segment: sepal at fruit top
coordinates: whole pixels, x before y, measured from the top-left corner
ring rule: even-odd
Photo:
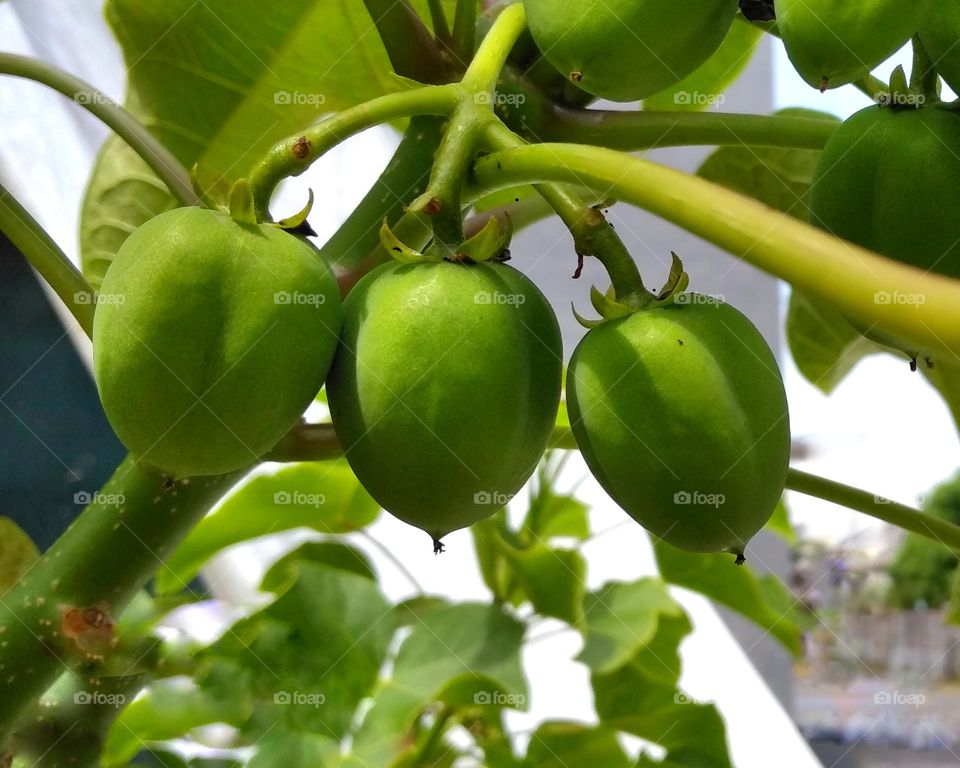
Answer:
[[[308,200],[304,207],[297,213],[272,224],[271,225],[288,232],[305,236],[316,236],[316,233],[310,225],[307,219],[312,209],[314,202],[314,194],[311,188],[308,192]]]
[[[392,230],[386,220],[382,224],[380,232],[381,244],[394,260],[403,263],[439,262],[444,260],[460,262],[481,263],[492,261],[504,262],[510,258],[508,248],[512,235],[512,223],[508,217],[503,221],[498,217],[491,217],[480,231],[457,246],[450,255],[445,257],[441,249],[429,248],[422,252],[404,244]]]
[[[253,195],[251,188],[246,179],[238,179],[231,188],[229,203],[229,215],[236,221],[242,223],[257,224]]]

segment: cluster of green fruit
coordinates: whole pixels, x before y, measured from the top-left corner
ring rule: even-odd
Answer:
[[[94,326],[95,373],[105,410],[118,435],[135,455],[179,477],[236,471],[252,464],[278,442],[326,383],[334,426],[348,460],[363,485],[385,509],[438,540],[491,514],[526,483],[547,447],[557,416],[561,393],[562,347],[557,319],[545,298],[523,274],[500,262],[385,263],[358,282],[342,305],[330,268],[308,241],[270,225],[244,224],[211,210],[177,209],[150,220],[127,240],[106,275],[101,293],[125,296],[125,301],[99,303]],[[589,466],[611,497],[654,534],[691,550],[742,552],[747,541],[768,519],[783,490],[790,444],[785,398],[775,359],[757,330],[736,309],[687,294],[688,301],[662,304],[602,323],[588,333],[574,354],[567,377],[571,425]]]

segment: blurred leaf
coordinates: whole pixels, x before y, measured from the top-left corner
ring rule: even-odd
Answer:
[[[450,602],[443,598],[428,596],[422,596],[405,600],[394,607],[395,618],[398,626],[414,626],[422,621],[431,613],[439,609],[450,606]]]
[[[933,386],[940,392],[950,411],[956,426],[960,431],[960,365],[948,365],[937,359],[933,368],[928,367],[924,361],[920,361],[920,369]]]
[[[361,486],[345,461],[311,462],[288,466],[271,475],[255,476],[233,493],[212,513],[202,520],[177,549],[168,563],[157,575],[157,590],[161,595],[181,589],[192,580],[210,558],[226,547],[262,536],[302,527],[311,528],[322,533],[344,533],[360,529],[372,523],[379,514],[379,507]]]
[[[288,732],[278,730],[270,733],[256,745],[256,751],[248,765],[249,768],[332,768],[340,764],[340,747],[339,742],[319,734]]]
[[[781,499],[774,511],[771,517],[764,527],[764,530],[775,534],[792,546],[797,543],[797,535],[791,523],[787,506],[783,498]]]
[[[805,221],[809,218],[809,191],[820,152],[816,150],[785,148],[732,146],[720,148],[711,154],[698,170],[699,176],[756,199],[768,205]],[[839,122],[835,117],[806,109],[787,109],[776,114],[783,116],[802,117]]]
[[[735,566],[732,558],[726,555],[688,553],[661,541],[655,541],[654,550],[662,577],[672,584],[696,591],[740,613],[768,632],[796,657],[802,651],[800,632],[792,612],[785,611],[783,606],[795,603],[786,587],[774,577],[763,577],[775,581],[775,586],[768,583],[762,587],[756,575],[748,565]],[[783,597],[774,602],[764,594],[768,590]]]
[[[659,580],[645,578],[630,583],[610,582],[597,591],[586,595],[584,601],[584,624],[585,644],[577,659],[598,673],[610,672],[629,662],[656,634],[661,615],[677,617],[682,615],[682,610],[669,594],[665,585]]]
[[[585,588],[586,564],[583,558],[577,551],[553,549],[541,544],[536,544],[527,549],[518,550],[505,545],[504,551],[521,588],[539,615],[558,618],[571,624],[577,623],[582,615]]]
[[[889,351],[884,347],[875,343],[860,334],[838,310],[827,303],[792,289],[789,303],[786,324],[787,340],[794,360],[799,370],[807,380],[826,394],[831,393],[836,387],[852,370],[861,359],[868,355]]]
[[[21,576],[28,570],[39,557],[39,552],[27,534],[10,518],[0,516],[0,596],[18,581]]]
[[[337,542],[323,541],[305,543],[276,562],[264,577],[261,586],[263,590],[276,593],[285,592],[299,577],[299,566],[302,561],[346,571],[376,581],[376,575],[370,562],[364,553],[351,546]]]
[[[584,541],[589,535],[588,506],[579,500],[571,493],[559,493],[556,487],[570,454],[565,451],[550,451],[545,456],[537,469],[535,491],[532,495],[527,513],[519,535],[537,542],[544,542],[551,537],[570,537]]]
[[[230,658],[250,674],[260,702],[251,729],[259,735],[277,728],[317,733],[339,739],[345,733],[361,700],[371,693],[394,631],[392,611],[375,583],[365,576],[309,561],[284,559],[273,568],[264,579],[264,585],[285,589],[271,605],[233,625],[232,629],[206,651],[209,656]]]
[[[391,678],[383,684],[354,739],[350,766],[385,766],[407,747],[406,735],[418,715],[432,702],[442,702],[455,708],[496,707],[526,708],[527,687],[520,660],[525,627],[493,604],[462,603],[430,611],[413,629],[399,650]]]
[[[737,17],[725,39],[716,52],[694,72],[670,88],[643,101],[644,110],[702,110],[717,103],[722,93],[737,79],[751,59],[763,34],[760,28]]]
[[[548,721],[539,726],[532,735],[528,748],[525,766],[532,768],[568,768],[572,766],[594,766],[605,768],[630,768],[631,762],[619,743],[616,731],[602,726],[590,726],[569,722]]]
[[[161,4],[147,0],[109,0],[104,12],[121,46],[128,72],[127,108],[157,136],[188,169],[197,164],[198,183],[217,198],[227,182],[245,176],[275,142],[300,130],[325,115],[399,88],[376,29],[363,4],[349,0],[311,0],[299,3],[262,3],[257,0],[170,0]],[[132,230],[158,212],[174,205],[147,167],[117,141],[108,142],[97,161],[82,211],[81,250],[84,275],[97,287],[118,246]],[[414,0],[418,11],[426,11],[426,0]]]
[[[519,604],[523,597],[517,594],[518,587],[510,563],[505,554],[505,542],[511,542],[512,546],[521,547],[522,543],[508,526],[505,510],[501,509],[493,515],[471,526],[470,530],[482,578],[497,600],[506,603]]]

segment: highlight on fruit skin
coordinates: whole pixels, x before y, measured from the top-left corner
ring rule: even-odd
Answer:
[[[251,465],[276,444],[303,413],[322,386],[335,350],[341,318],[339,290],[328,264],[309,242],[272,226],[238,223],[225,213],[197,208],[181,208],[158,215],[130,234],[107,271],[98,298],[93,330],[95,378],[107,418],[121,441],[139,459],[179,477],[228,473]]]
[[[790,434],[786,395],[776,359],[756,327],[736,309],[712,297],[692,293],[677,297],[677,303],[641,310],[620,319],[609,320],[588,332],[573,354],[567,376],[567,400],[573,433],[591,472],[613,500],[653,535],[681,549],[702,553],[731,552],[741,561],[747,543],[770,518],[784,491],[790,452]]]
[[[536,468],[553,430],[560,398],[562,346],[557,318],[541,293],[522,273],[500,263],[467,264],[442,261],[411,264],[389,263],[378,268],[361,280],[345,299],[342,339],[326,385],[334,427],[353,471],[371,496],[394,516],[429,533],[438,548],[441,537],[493,514],[521,489]]]
[[[676,84],[699,67],[720,47],[734,20],[738,6],[737,0],[584,0],[524,0],[529,29],[546,59],[581,89],[598,97],[623,102],[640,100]]]

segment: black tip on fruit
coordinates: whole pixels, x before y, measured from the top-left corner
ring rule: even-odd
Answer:
[[[746,558],[743,552],[736,553],[735,565],[740,566],[744,565],[746,562]]]
[[[445,551],[445,547],[443,543],[437,538],[433,538],[433,553],[436,555],[441,554]]]
[[[918,368],[918,361],[916,357],[910,359],[910,368],[911,372],[917,372]]]

